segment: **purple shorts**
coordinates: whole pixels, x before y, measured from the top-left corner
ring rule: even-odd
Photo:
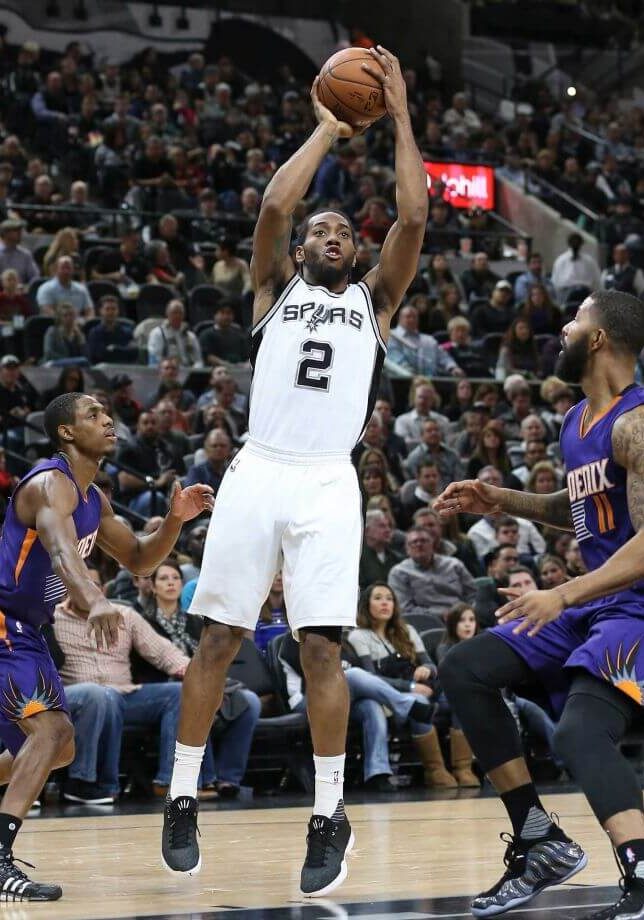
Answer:
[[[546,625],[536,636],[531,638],[525,633],[514,635],[515,622],[492,628],[492,632],[512,647],[532,670],[548,696],[554,713],[558,719],[562,711],[569,691],[572,674],[571,669],[582,668],[599,679],[609,682],[640,705],[644,705],[644,607],[622,599],[618,595],[614,595],[601,606],[596,604],[591,608],[568,608],[557,620]]]
[[[46,642],[39,629],[31,625],[0,614],[0,739],[14,756],[27,738],[20,726],[21,721],[46,710],[61,710],[69,714],[62,682],[51,656]]]

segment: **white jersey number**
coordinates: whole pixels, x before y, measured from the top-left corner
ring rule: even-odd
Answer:
[[[334,349],[330,343],[312,340],[305,340],[300,347],[300,352],[302,356],[299,361],[295,384],[298,387],[303,387],[328,393],[330,386],[330,375],[322,373],[330,369],[333,363]]]

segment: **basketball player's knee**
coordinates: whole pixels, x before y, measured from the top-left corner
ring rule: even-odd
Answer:
[[[57,756],[55,766],[56,769],[62,768],[70,765],[75,760],[75,744],[73,727],[72,725],[71,738],[66,739],[67,740],[60,749]]]
[[[553,739],[553,749],[557,758],[564,763],[570,769],[579,757],[584,757],[590,754],[588,749],[590,726],[564,716],[556,727]]]
[[[340,627],[313,627],[300,630],[300,657],[303,670],[308,681],[325,678],[341,669],[341,636],[342,632]]]
[[[438,670],[439,681],[447,696],[458,693],[469,684],[469,670],[467,642],[462,642],[453,646],[440,664]]]
[[[239,650],[243,636],[243,629],[213,622],[209,622],[204,625],[198,647],[197,654],[208,667],[227,667],[231,662]]]

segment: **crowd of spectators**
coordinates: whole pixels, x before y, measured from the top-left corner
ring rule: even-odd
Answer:
[[[263,193],[276,169],[302,144],[313,124],[307,89],[282,65],[271,86],[259,85],[227,56],[208,63],[199,52],[171,68],[150,48],[127,65],[97,65],[72,41],[63,55],[49,56],[30,42],[1,56],[0,73],[7,89],[0,106],[0,417],[7,453],[0,454],[0,496],[6,500],[16,480],[15,456],[28,448],[24,422],[61,391],[93,392],[115,419],[119,450],[99,474],[99,485],[135,529],[157,527],[174,480],[209,483],[215,490],[247,434],[247,387],[237,381],[249,369],[251,304],[249,243]],[[562,488],[563,472],[557,441],[562,419],[577,395],[553,374],[561,327],[591,288],[602,286],[643,294],[644,276],[638,264],[644,202],[642,111],[602,105],[556,102],[542,86],[505,122],[473,110],[462,92],[447,100],[428,72],[404,70],[415,134],[426,157],[479,159],[497,165],[499,175],[540,193],[547,182],[601,213],[612,256],[603,271],[576,232],[551,267],[479,208],[458,212],[434,183],[422,264],[396,319],[376,409],[353,455],[363,497],[365,536],[360,567],[361,621],[347,652],[356,686],[352,714],[363,730],[365,779],[380,789],[390,773],[383,704],[411,729],[428,785],[474,785],[471,758],[458,725],[451,724],[451,773],[443,762],[434,727],[450,723],[449,708],[435,681],[435,666],[446,647],[492,625],[502,586],[557,585],[584,570],[575,538],[506,515],[441,522],[431,504],[448,482],[464,477],[544,493]],[[96,551],[93,572],[109,596],[125,606],[127,629],[109,654],[88,647],[80,612],[61,604],[51,638],[69,693],[77,727],[78,754],[64,788],[71,801],[112,801],[119,788],[120,733],[130,725],[158,725],[159,756],[152,784],[163,795],[168,780],[181,677],[198,639],[198,626],[185,613],[200,569],[206,521],[199,519],[151,580],[133,577]],[[358,233],[356,278],[373,266],[395,214],[392,131],[386,119],[328,154],[294,223],[316,206],[343,208]],[[230,685],[203,768],[202,796],[237,794],[262,703],[251,688]],[[288,628],[278,579],[262,609],[256,640],[260,655],[268,639]],[[284,646],[290,709],[301,712],[305,705],[296,659]],[[57,386],[40,393],[29,383],[29,367],[39,362],[61,368]],[[524,701],[508,700],[527,725],[548,738],[548,723]],[[136,364],[152,367],[156,380],[151,397],[143,399],[134,381]],[[403,673],[384,673],[381,650],[409,659]],[[593,151],[568,125],[589,125],[603,138]],[[102,367],[102,386],[86,371]],[[501,259],[514,259],[512,271],[498,269]]]

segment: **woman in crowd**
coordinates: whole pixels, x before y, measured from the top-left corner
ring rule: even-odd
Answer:
[[[534,377],[538,375],[540,369],[539,356],[533,331],[528,320],[520,317],[513,321],[503,339],[498,358],[495,375],[497,380],[505,380],[508,375],[515,373],[520,373],[527,377]]]
[[[215,789],[219,797],[236,798],[245,772],[255,727],[260,715],[261,703],[256,694],[229,679],[224,692],[224,700],[217,714],[211,734],[212,747],[207,745],[202,771],[204,790]],[[152,573],[152,601],[144,613],[145,618],[155,630],[169,640],[190,658],[193,654],[198,644],[202,624],[201,618],[187,614],[181,609],[179,601],[183,585],[183,578],[180,567],[174,560],[167,559]],[[154,676],[144,676],[144,680],[160,680],[164,678],[155,672]]]
[[[461,294],[456,284],[451,283],[442,285],[438,292],[438,297],[434,306],[428,313],[427,318],[427,332],[430,333],[447,330],[449,320],[461,315]]]
[[[471,381],[466,378],[460,378],[451,389],[451,396],[450,401],[444,410],[446,416],[452,422],[461,422],[463,415],[472,408],[474,395],[474,390]]]
[[[492,382],[479,384],[474,395],[474,404],[481,403],[487,407],[493,416],[500,403],[500,396],[498,386]]]
[[[357,619],[358,627],[349,634],[349,642],[359,658],[361,668],[369,673],[378,675],[398,690],[429,700],[434,696],[433,682],[435,671],[418,633],[402,618],[397,600],[391,588],[384,583],[375,582],[361,594]],[[418,722],[412,705],[405,720],[409,726],[424,768],[426,786],[448,788],[457,786],[457,781],[446,769],[437,733],[429,716]]]
[[[58,378],[56,385],[43,393],[41,407],[43,408],[55,398],[66,393],[75,392],[85,392],[85,380],[82,369],[74,365],[63,367]]]
[[[43,259],[43,277],[51,277],[54,275],[58,258],[68,256],[72,258],[74,265],[75,274],[77,274],[81,266],[79,255],[79,241],[77,231],[71,227],[64,227],[57,232],[47,250]]]
[[[44,338],[43,353],[43,362],[61,365],[70,364],[88,366],[89,362],[87,352],[86,339],[78,322],[75,307],[70,303],[61,303],[56,309],[56,316],[55,323],[46,330]]]
[[[560,488],[559,479],[554,465],[548,461],[540,461],[534,465],[529,475],[526,486],[526,491],[538,494],[549,494],[555,492]]]
[[[552,554],[546,554],[540,558],[538,565],[539,575],[543,588],[550,589],[562,586],[570,580],[564,560],[560,557]]]
[[[561,311],[551,298],[546,287],[542,284],[536,283],[530,287],[527,298],[523,304],[519,307],[518,316],[527,320],[535,334],[545,334],[558,335],[561,329],[563,320]]]
[[[250,292],[251,286],[249,265],[245,260],[237,256],[237,244],[232,238],[226,238],[218,245],[217,258],[212,269],[212,283],[222,290],[227,297],[237,299]]]
[[[459,295],[459,304],[462,298],[462,293],[458,285],[458,280],[449,266],[446,256],[441,252],[437,252],[432,255],[430,259],[430,263],[425,274],[425,279],[427,283],[429,296],[434,300],[438,300],[441,291],[447,284],[456,287]]]
[[[468,478],[475,478],[480,470],[485,466],[492,465],[502,474],[505,481],[511,474],[511,464],[506,450],[505,439],[501,423],[497,421],[489,421],[483,428],[481,432],[478,445],[468,462],[467,471]]]

